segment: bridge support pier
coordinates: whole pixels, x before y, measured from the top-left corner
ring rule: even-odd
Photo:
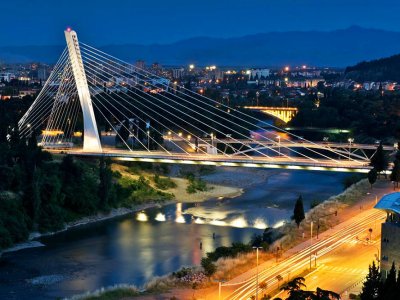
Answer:
[[[102,149],[98,132],[88,85],[85,73],[76,32],[70,29],[66,29],[65,34],[68,48],[69,58],[79,97],[83,115],[84,131],[83,151],[88,152],[102,152]]]

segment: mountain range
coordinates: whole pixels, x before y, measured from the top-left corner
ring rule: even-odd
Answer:
[[[96,48],[122,59],[132,62],[138,59],[151,63],[156,61],[163,65],[185,65],[192,63],[199,65],[238,66],[257,67],[264,66],[269,67],[287,65],[303,65],[343,67],[362,61],[375,59],[400,53],[400,32],[396,32],[377,29],[369,29],[355,26],[344,29],[329,31],[305,31],[271,32],[248,35],[240,37],[223,38],[198,37],[167,44],[161,44],[141,45],[137,44],[109,45],[101,46]],[[0,60],[8,62],[25,62],[36,61],[50,63],[55,63],[64,46],[60,45],[46,46],[33,46],[16,46],[0,47]],[[80,40],[84,41],[84,37],[80,36]]]

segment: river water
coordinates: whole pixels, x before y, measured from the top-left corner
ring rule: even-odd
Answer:
[[[192,204],[176,204],[150,209],[115,219],[84,226],[40,240],[45,246],[4,254],[0,261],[0,299],[53,299],[72,295],[120,283],[130,283],[140,286],[155,276],[161,276],[186,266],[199,264],[201,257],[221,245],[227,246],[236,241],[249,242],[253,234],[261,234],[266,226],[277,226],[290,219],[295,201],[300,193],[303,197],[306,211],[311,201],[325,199],[342,191],[342,179],[347,175],[338,173],[297,171],[280,171],[270,176],[266,182],[253,186],[240,196],[232,199],[213,199],[205,202]]]

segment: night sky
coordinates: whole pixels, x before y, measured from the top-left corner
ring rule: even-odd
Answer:
[[[330,30],[346,28],[353,25],[365,27],[400,31],[400,0],[394,0],[227,0],[157,0],[147,1],[125,0],[62,0],[0,0],[0,46],[17,45],[59,45],[64,43],[63,31],[68,25],[78,31],[80,36],[84,36],[86,42],[95,45],[134,43],[138,44],[167,43],[196,36],[227,37],[272,31],[307,30]]]

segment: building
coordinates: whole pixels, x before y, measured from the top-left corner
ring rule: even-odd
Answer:
[[[249,77],[250,82],[252,80],[264,79],[270,76],[270,69],[253,69],[246,72],[246,73]]]
[[[43,66],[38,69],[38,74],[37,78],[40,80],[44,81],[47,80],[48,76],[48,72],[46,67],[44,66]]]
[[[0,74],[0,81],[9,82],[16,77],[15,76],[15,75],[11,73],[7,72],[3,72],[1,73]]]
[[[135,67],[142,70],[145,69],[145,61],[141,60],[137,60],[135,63]]]
[[[178,79],[183,77],[184,73],[184,68],[176,68],[172,69],[172,76],[174,79]]]
[[[391,268],[393,261],[397,267],[400,263],[400,220],[400,192],[396,192],[384,196],[375,206],[375,208],[383,210],[387,213],[386,221],[382,224],[381,237],[380,262],[380,266],[384,279]]]

